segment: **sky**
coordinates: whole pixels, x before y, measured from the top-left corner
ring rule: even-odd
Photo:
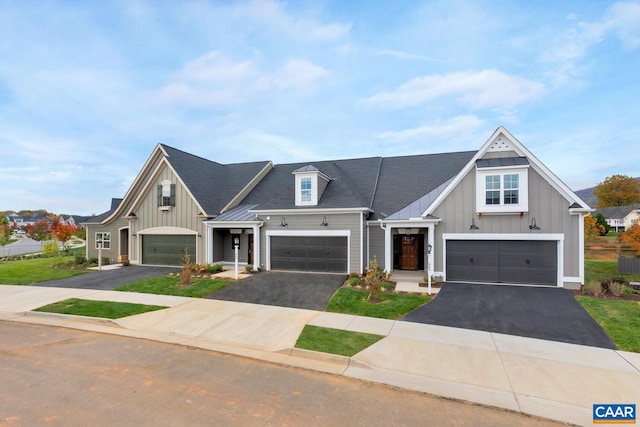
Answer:
[[[478,150],[501,124],[573,190],[591,187],[614,173],[640,177],[640,1],[343,1],[302,0],[196,1],[0,1],[0,210],[44,209],[59,214],[92,215],[109,210],[111,197],[123,197],[158,142],[223,164],[265,160],[282,163],[377,156],[390,156]]]

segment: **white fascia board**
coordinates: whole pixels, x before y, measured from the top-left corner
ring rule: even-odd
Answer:
[[[203,221],[204,225],[210,228],[243,228],[246,226],[260,225],[264,223],[264,221]]]
[[[595,209],[591,208],[570,208],[569,211],[570,215],[576,215],[584,213],[590,213],[595,211]]]
[[[588,205],[554,174],[504,127],[500,126],[496,130],[469,162],[458,174],[450,184],[434,201],[423,214],[425,216],[432,213],[453,190],[459,183],[475,166],[475,162],[485,154],[491,145],[500,134],[503,134],[515,148],[515,152],[521,156],[529,158],[530,165],[557,190],[561,194],[569,201],[577,203],[588,209]]]
[[[385,226],[391,226],[392,228],[399,227],[406,227],[414,225],[420,227],[424,227],[430,224],[437,224],[443,220],[439,218],[437,219],[422,219],[400,220],[394,220],[386,221],[383,219],[379,219],[375,221],[367,221],[367,224],[373,224],[378,225],[382,224]]]
[[[162,153],[164,159],[167,155],[167,154],[163,147],[158,143],[145,163],[138,173],[132,184],[127,191],[121,202],[119,207],[108,217],[99,224],[105,224],[107,223],[117,216],[122,209],[122,207],[126,205],[125,201],[131,197],[130,195],[133,189],[140,185],[140,181],[142,180],[143,172],[150,168],[150,164],[155,157],[158,152]]]
[[[150,228],[143,230],[138,231],[137,234],[148,235],[182,235],[186,234],[191,235],[197,235],[199,231],[195,231],[191,229],[187,229],[178,227],[153,227],[155,228]]]
[[[542,233],[532,232],[530,233],[443,233],[442,238],[445,240],[526,240],[564,241],[565,235],[561,233]]]
[[[271,210],[259,209],[253,209],[247,211],[251,213],[277,215],[284,214],[288,215],[295,214],[329,214],[370,212],[374,212],[369,208],[362,207],[360,208],[323,208],[319,209],[309,208],[283,209],[275,209]]]

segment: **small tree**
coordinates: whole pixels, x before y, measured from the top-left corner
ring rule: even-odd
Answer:
[[[370,292],[366,300],[374,302],[378,301],[378,296],[381,286],[383,282],[389,280],[391,274],[387,272],[380,268],[377,262],[377,258],[375,256],[370,262],[370,267],[366,271],[364,277],[365,282],[369,287]]]
[[[602,213],[599,213],[595,215],[596,223],[601,226],[602,226],[602,230],[601,235],[603,236],[607,234],[610,230],[610,226],[606,220],[606,219]]]
[[[41,219],[34,223],[26,226],[26,233],[28,237],[36,241],[41,242],[50,238],[51,236],[51,231],[49,222],[45,219]]]
[[[620,240],[626,243],[640,256],[640,225],[634,224],[620,236]]]
[[[56,226],[52,231],[52,235],[59,241],[63,243],[63,248],[66,246],[66,242],[70,240],[74,236],[76,232],[76,226],[69,224],[64,224],[59,222]]]
[[[4,247],[9,241],[12,233],[12,230],[6,217],[4,216],[0,216],[0,246]]]
[[[184,256],[182,260],[182,270],[180,276],[180,285],[191,285],[191,268],[192,266],[189,253],[187,248],[185,247],[183,251],[184,252]]]
[[[598,223],[595,217],[589,215],[584,218],[584,240],[595,240],[599,238],[604,232],[604,227]]]

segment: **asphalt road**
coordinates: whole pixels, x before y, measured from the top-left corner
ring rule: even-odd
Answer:
[[[5,246],[0,248],[0,257],[9,256],[19,255],[29,253],[40,252],[42,249],[42,245],[41,243],[27,237],[22,237],[24,238],[19,238],[17,242]]]
[[[5,426],[115,426],[214,426],[340,426],[415,425],[501,426],[562,425],[517,414],[345,378],[287,367],[186,347],[54,327],[22,324],[0,321],[0,363],[2,367],[0,386],[0,425]]]

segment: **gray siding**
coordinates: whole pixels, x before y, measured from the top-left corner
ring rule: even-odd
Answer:
[[[88,225],[86,229],[87,231],[87,258],[97,258],[99,253],[98,249],[95,249],[95,236],[97,232],[105,233],[106,232],[111,233],[111,245],[110,249],[102,249],[102,257],[108,257],[111,263],[116,263],[118,260],[118,256],[121,255],[120,251],[119,230],[123,227],[127,227],[128,223],[125,219],[119,218],[105,226],[99,225]]]
[[[320,200],[323,194],[329,183],[330,182],[320,176],[318,176],[318,200]]]
[[[570,215],[568,210],[570,203],[530,166],[528,174],[528,181],[529,203],[528,211],[521,216],[517,214],[490,215],[485,214],[478,218],[475,214],[476,171],[472,169],[439,207],[435,210],[434,215],[443,219],[435,228],[435,237],[436,247],[441,247],[442,233],[470,233],[471,218],[475,218],[476,225],[480,228],[476,233],[502,233],[515,234],[522,233],[525,239],[531,233],[529,226],[533,217],[541,229],[538,233],[564,234],[564,276],[579,276],[579,256],[577,252],[579,247],[579,219],[577,215]],[[434,270],[439,271],[444,271],[442,249],[435,251],[435,261]]]
[[[326,214],[300,214],[288,213],[286,214],[270,215],[270,219],[266,220],[268,214],[261,214],[260,216],[265,219],[264,225],[261,229],[260,255],[261,257],[260,264],[262,268],[266,268],[267,246],[266,232],[272,230],[292,232],[290,231],[300,231],[300,235],[304,235],[304,231],[321,231],[326,232],[348,230],[350,233],[349,264],[351,272],[360,273],[361,254],[364,265],[366,265],[366,254],[361,251],[361,238],[364,238],[362,229],[360,229],[362,213]],[[326,216],[328,227],[324,227],[320,226],[324,216]],[[286,218],[287,227],[280,227],[282,217]]]
[[[384,248],[385,241],[384,230],[382,230],[379,224],[375,223],[371,223],[368,225],[369,235],[369,254],[365,266],[369,266],[369,262],[375,256],[379,266],[385,270],[389,270],[385,264],[385,246]]]

